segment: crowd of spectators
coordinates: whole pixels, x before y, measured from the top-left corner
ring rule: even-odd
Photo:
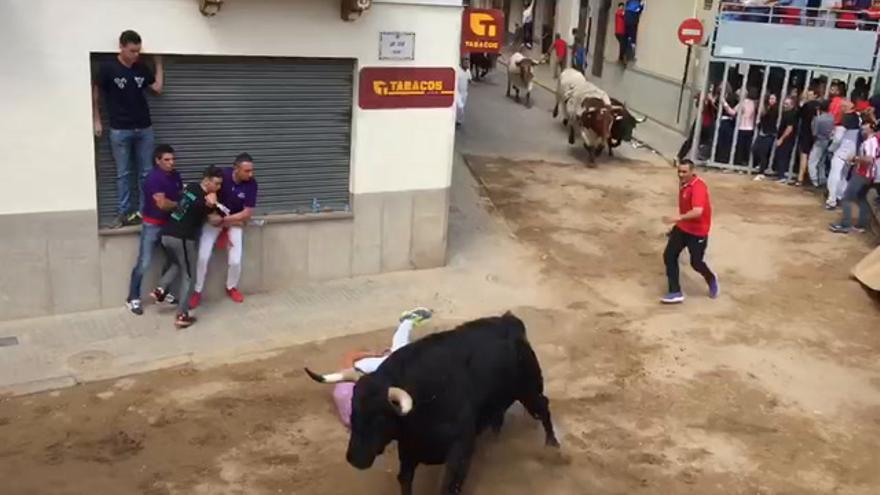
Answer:
[[[754,22],[834,27],[844,29],[857,29],[876,30],[880,16],[880,1],[873,0],[735,0],[725,2],[722,8],[722,18],[726,20],[736,20]]]
[[[874,135],[878,127],[877,117],[880,113],[880,94],[869,98],[869,82],[864,78],[857,78],[850,91],[845,81],[817,77],[805,84],[799,83],[799,75],[792,73],[785,92],[778,81],[769,84],[764,99],[760,101],[760,73],[746,81],[728,76],[727,80],[715,82],[704,98],[701,114],[679,152],[678,159],[683,160],[695,148],[697,157],[702,160],[747,167],[758,181],[774,180],[779,183],[812,188],[823,193],[825,200],[824,207],[829,210],[843,208],[843,218],[830,226],[833,232],[862,231],[867,228],[868,196],[871,189],[880,190],[880,148]],[[859,220],[854,224],[850,221],[852,204],[859,204]],[[699,143],[694,144],[695,129],[701,127]]]

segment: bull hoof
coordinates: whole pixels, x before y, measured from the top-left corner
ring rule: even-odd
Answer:
[[[556,448],[560,448],[560,444],[558,440],[554,437],[548,437],[545,441],[545,446],[547,447]]]
[[[566,118],[567,119],[563,119],[563,124],[564,126],[568,126],[568,119]]]

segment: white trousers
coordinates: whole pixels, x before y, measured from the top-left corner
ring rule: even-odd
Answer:
[[[826,202],[830,206],[836,206],[843,197],[847,184],[848,161],[856,154],[855,143],[844,142],[833,155],[827,183],[828,196]]]
[[[357,360],[354,364],[355,369],[363,373],[368,374],[374,372],[392,353],[410,343],[410,335],[414,324],[412,320],[406,319],[400,323],[396,331],[393,336],[392,341],[391,351],[388,355],[380,357],[370,357]]]
[[[208,268],[214,245],[222,230],[221,228],[205,224],[202,229],[199,248],[196,283],[194,288],[195,292],[202,292]],[[243,250],[243,227],[234,226],[228,228],[228,234],[231,245],[228,249],[228,267],[226,289],[237,288],[240,279]]]

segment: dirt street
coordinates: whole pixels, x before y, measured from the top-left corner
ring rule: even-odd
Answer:
[[[832,235],[824,229],[831,216],[821,212],[815,197],[773,184],[755,184],[737,175],[706,174],[717,212],[708,259],[722,279],[723,297],[711,301],[701,280],[683,263],[684,288],[690,297],[682,307],[662,307],[656,302],[665,285],[660,255],[665,239],[660,217],[675,208],[676,180],[670,167],[618,160],[589,170],[581,165],[507,160],[472,156],[468,159],[500,218],[531,255],[523,262],[541,271],[539,287],[553,304],[512,308],[526,323],[543,367],[551,406],[563,446],[561,453],[543,449],[539,426],[515,409],[500,437],[484,436],[466,487],[471,494],[798,494],[877,494],[880,480],[880,334],[876,304],[848,275],[849,268],[868,248],[865,238]],[[387,346],[391,326],[372,333],[294,348],[266,360],[205,370],[177,369],[0,402],[0,476],[5,494],[375,494],[397,493],[395,454],[391,450],[370,471],[358,472],[344,462],[347,434],[335,417],[329,389],[307,381],[301,370],[304,364],[324,369],[335,367],[346,350]],[[439,468],[420,468],[416,477],[416,493],[437,493]],[[447,328],[456,323],[453,315],[440,314],[421,332]]]

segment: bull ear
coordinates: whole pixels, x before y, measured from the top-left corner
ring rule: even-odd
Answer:
[[[413,409],[413,398],[404,390],[397,387],[389,387],[388,392],[388,400],[399,416],[405,416]]]
[[[319,383],[332,384],[344,382],[356,382],[360,377],[360,373],[354,369],[345,369],[338,372],[325,375],[321,375],[314,372],[307,368],[304,369],[310,378]]]

